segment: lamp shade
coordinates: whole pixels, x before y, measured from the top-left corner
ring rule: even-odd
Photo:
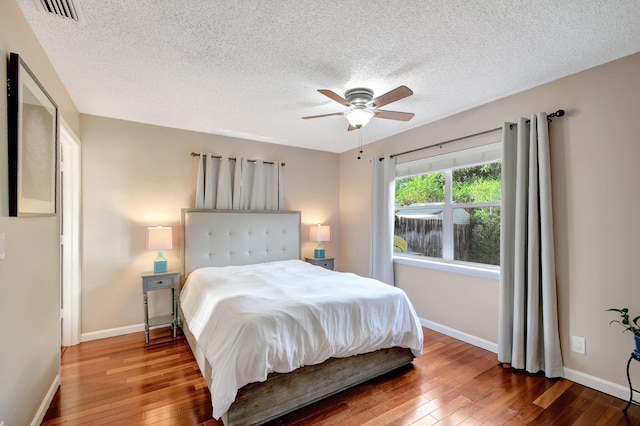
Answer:
[[[374,115],[374,112],[370,110],[362,108],[357,108],[349,111],[344,114],[350,125],[356,128],[360,128],[366,125],[371,119]]]
[[[309,240],[314,241],[330,241],[330,226],[325,225],[325,226],[317,224],[319,225],[311,226],[309,228]]]
[[[157,250],[172,249],[172,227],[155,226],[157,227],[148,227],[147,231],[146,248],[152,250]]]

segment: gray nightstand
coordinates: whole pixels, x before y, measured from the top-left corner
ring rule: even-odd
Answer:
[[[142,278],[142,282],[144,303],[144,320],[145,326],[146,344],[149,344],[149,332],[150,328],[159,326],[168,325],[172,327],[173,338],[176,337],[177,326],[179,325],[178,310],[179,284],[179,272],[175,271],[171,271],[164,273],[145,272],[141,274]],[[149,318],[148,311],[148,292],[163,289],[172,289],[172,311],[171,315],[167,315],[151,318]]]
[[[314,265],[321,266],[325,268],[330,270],[334,270],[334,259],[336,258],[309,258],[305,257],[305,261]]]

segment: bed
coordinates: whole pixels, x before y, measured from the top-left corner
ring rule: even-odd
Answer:
[[[182,209],[181,270],[184,287],[181,292],[181,317],[184,333],[211,392],[214,418],[221,417],[226,425],[261,424],[407,364],[422,353],[422,331],[416,314],[405,295],[397,289],[369,279],[327,270],[301,261],[300,211],[249,211]],[[365,312],[363,307],[370,303],[381,303],[375,307],[378,316],[395,318],[382,328],[370,324],[376,316]],[[359,336],[360,329],[366,329],[367,341]],[[333,300],[336,293],[345,293],[340,300]],[[350,292],[340,291],[340,285]]]

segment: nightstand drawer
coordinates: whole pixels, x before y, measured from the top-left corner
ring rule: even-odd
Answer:
[[[334,258],[306,258],[305,256],[305,261],[314,265],[320,266],[326,269],[333,270],[334,270]]]
[[[174,277],[170,276],[163,276],[161,277],[146,277],[143,279],[145,288],[145,290],[149,290],[164,289],[172,288],[174,285]]]

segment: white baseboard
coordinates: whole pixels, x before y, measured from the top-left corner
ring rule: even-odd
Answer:
[[[112,337],[128,334],[145,330],[143,323],[133,325],[109,329],[86,333],[81,333],[81,342],[85,342],[95,340]]]
[[[623,400],[628,401],[630,395],[628,386],[621,385],[578,371],[564,367],[564,377],[569,380],[582,385],[607,394]]]
[[[52,401],[60,384],[61,380],[61,375],[57,374],[52,383],[49,389],[36,414],[31,423],[31,426],[37,426],[41,424]]]
[[[495,353],[498,352],[497,344],[460,331],[443,325],[438,323],[420,318],[421,325],[425,327],[449,336],[473,345]]]

